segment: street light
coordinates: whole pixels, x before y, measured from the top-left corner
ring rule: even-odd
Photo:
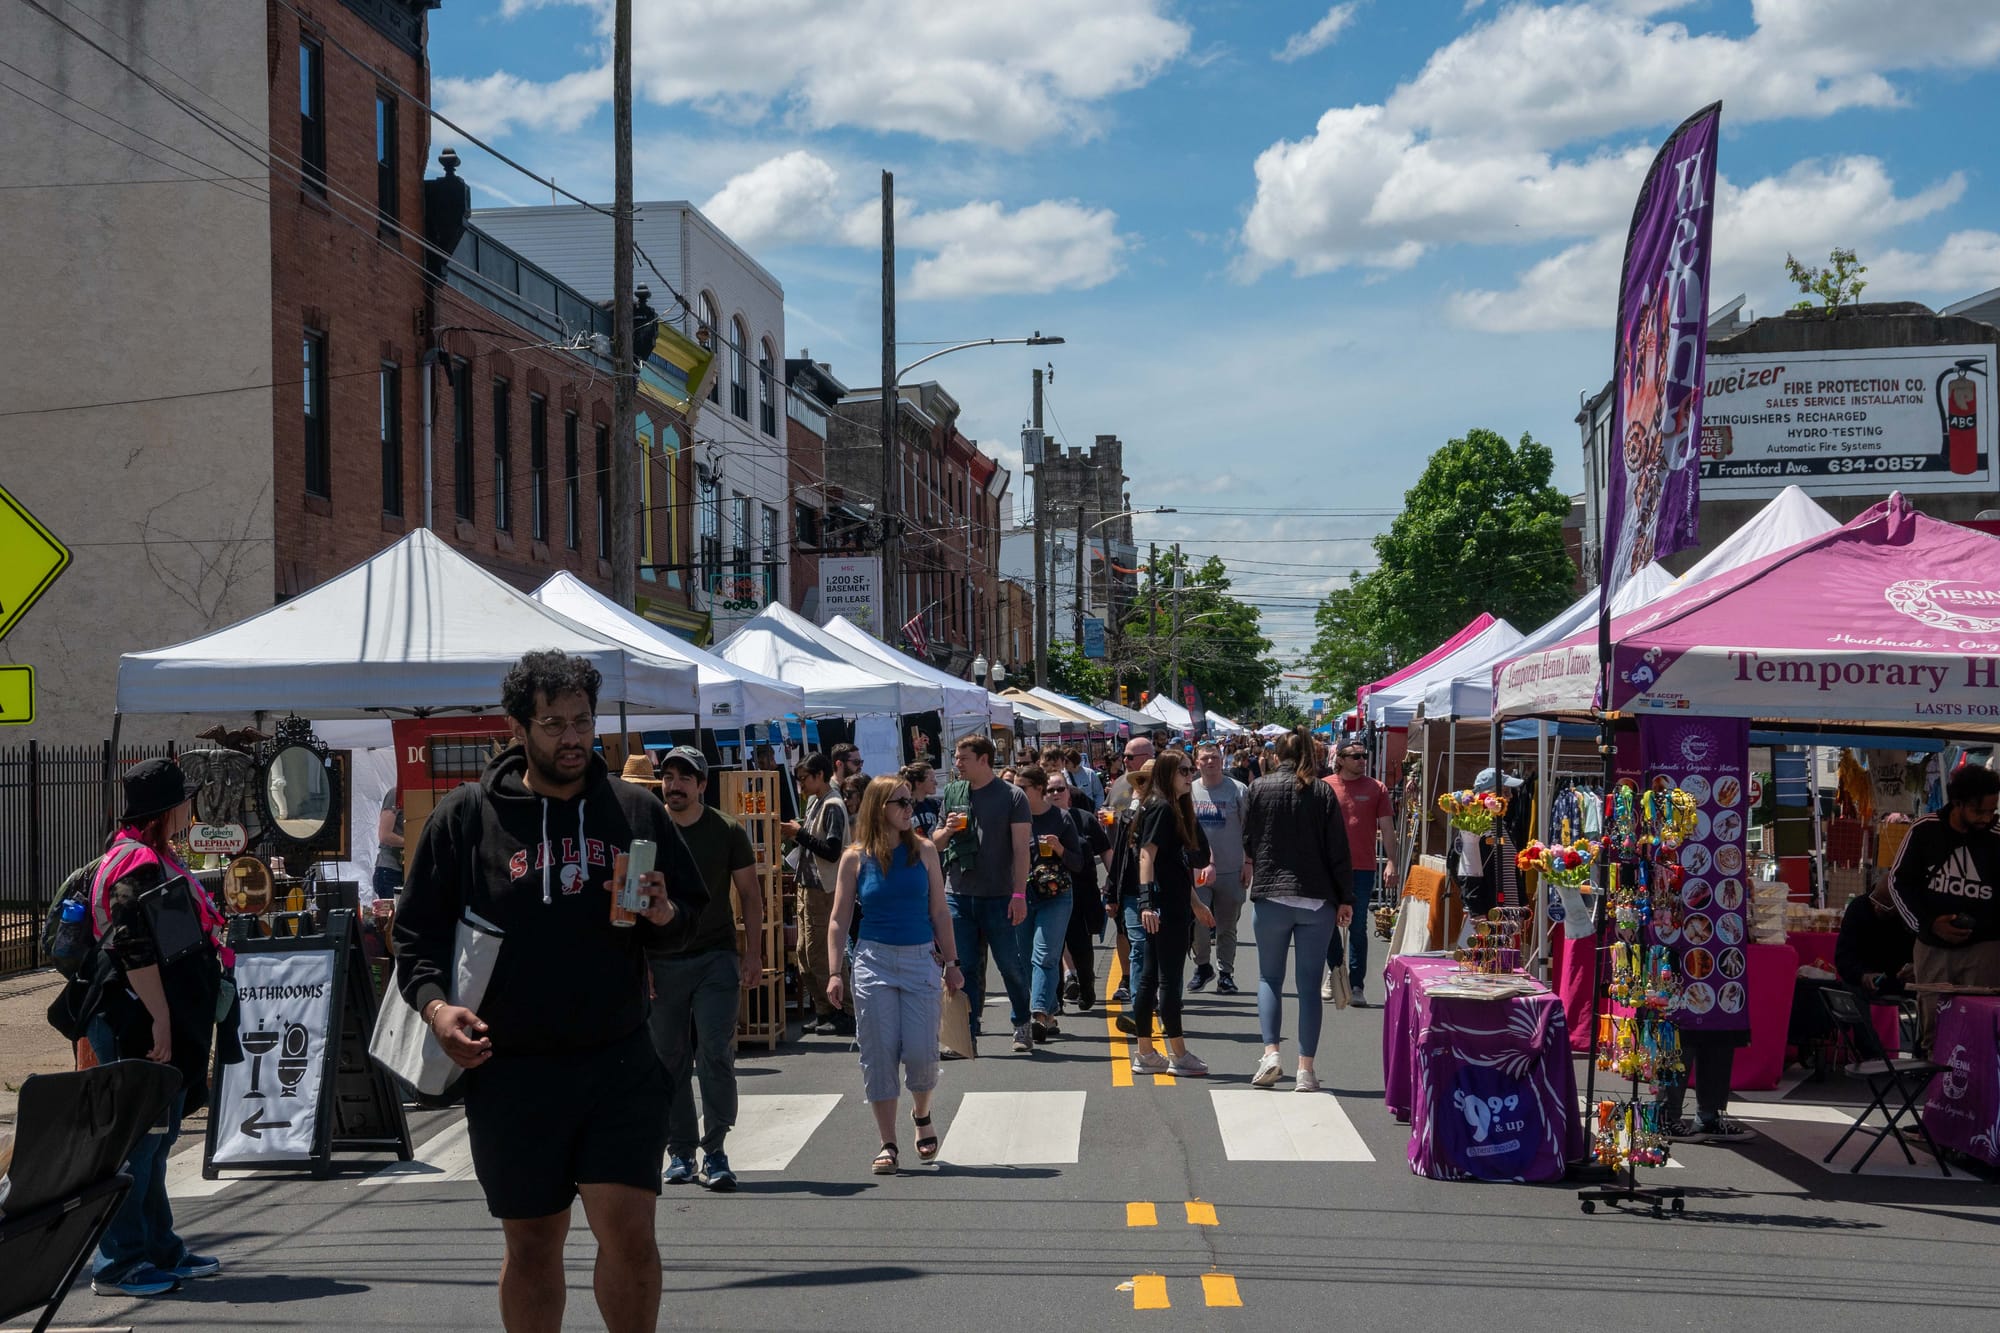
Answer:
[[[900,386],[904,377],[921,365],[946,355],[971,348],[1001,345],[1051,346],[1065,343],[1064,337],[1044,334],[1038,330],[1026,337],[977,339],[945,347],[919,358],[896,372],[893,382],[883,387],[882,536],[885,630],[892,625],[901,628],[901,572],[895,568],[898,534],[891,518],[892,497],[898,493],[895,483],[895,448],[898,437]]]
[[[1084,550],[1088,535],[1100,528],[1124,518],[1150,514],[1173,514],[1179,512],[1172,506],[1162,506],[1124,511],[1107,516],[1085,528],[1083,521],[1086,511],[1080,503],[1077,507],[1078,526],[1073,595],[1074,637],[1080,648],[1083,641],[1085,570]],[[1115,597],[1111,594],[1109,577],[1107,577],[1107,597],[1110,613],[1109,620],[1116,621]]]

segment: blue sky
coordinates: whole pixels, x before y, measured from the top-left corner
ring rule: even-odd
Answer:
[[[1790,302],[1781,260],[1853,245],[1871,267],[1869,298],[1947,302],[2000,285],[1999,190],[1983,130],[2000,102],[2000,4],[1993,0],[1597,0],[1566,4],[1393,0],[1300,4],[1230,0],[637,0],[637,195],[700,203],[785,284],[788,355],[808,349],[853,385],[878,379],[879,171],[895,171],[899,206],[899,333],[910,361],[926,342],[1053,331],[1065,347],[966,351],[931,368],[964,407],[963,430],[1012,462],[1028,409],[1030,367],[1053,363],[1051,428],[1076,445],[1108,432],[1124,439],[1134,502],[1183,510],[1140,521],[1139,536],[1224,555],[1286,655],[1310,641],[1310,604],[1358,564],[1437,444],[1476,425],[1542,439],[1557,451],[1560,485],[1580,486],[1576,396],[1607,379],[1619,248],[1644,166],[1671,125],[1712,98],[1725,101],[1713,294],[1772,314]],[[600,0],[450,0],[431,18],[434,95],[447,114],[580,195],[610,197],[608,9]],[[437,126],[434,145],[457,144],[480,206],[548,201],[546,191]]]

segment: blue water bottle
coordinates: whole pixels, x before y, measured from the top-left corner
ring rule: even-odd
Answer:
[[[89,906],[83,900],[74,898],[64,902],[61,909],[59,926],[53,942],[52,959],[58,970],[71,975],[88,955],[91,941],[87,919]]]

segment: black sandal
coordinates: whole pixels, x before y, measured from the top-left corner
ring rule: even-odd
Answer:
[[[935,1162],[939,1152],[939,1140],[935,1132],[926,1134],[921,1132],[932,1125],[932,1116],[918,1117],[913,1116],[913,1123],[920,1131],[916,1140],[916,1150],[920,1160],[926,1163]]]
[[[895,1175],[899,1169],[899,1158],[897,1145],[892,1142],[885,1142],[873,1161],[871,1169],[875,1175]]]

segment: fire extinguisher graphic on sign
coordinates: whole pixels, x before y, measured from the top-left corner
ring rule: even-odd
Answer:
[[[1936,391],[1946,462],[1951,472],[1958,475],[1972,475],[1979,470],[1979,435],[1977,415],[1977,386],[1970,376],[1987,374],[1980,358],[1959,359],[1953,368],[1939,374]]]

